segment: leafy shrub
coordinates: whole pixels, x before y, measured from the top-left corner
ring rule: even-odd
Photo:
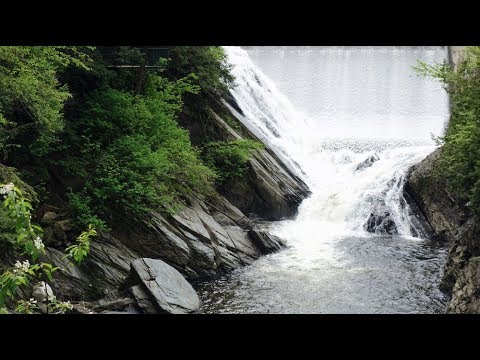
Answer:
[[[192,73],[197,76],[197,83],[201,90],[202,94],[208,94],[223,93],[228,91],[228,87],[233,85],[234,81],[234,76],[230,73],[231,65],[228,64],[226,55],[223,49],[218,46],[179,46],[172,49],[169,54],[168,73],[173,79],[179,79],[187,76]]]
[[[473,210],[480,213],[480,47],[467,47],[464,60],[460,63],[455,72],[448,63],[433,65],[420,63],[416,70],[422,75],[435,78],[441,81],[450,95],[451,107],[451,114],[448,126],[443,137],[440,139],[443,144],[437,175],[446,178],[449,188],[466,201],[469,201]]]
[[[256,141],[241,139],[243,140],[225,141],[220,141],[210,142],[205,145],[204,144],[202,156],[206,164],[215,171],[218,177],[217,181],[219,185],[223,184],[230,179],[243,177],[247,169],[247,164],[253,151],[264,148],[263,144]]]
[[[0,124],[0,149],[6,154],[11,148],[23,143],[22,139],[26,134],[35,135],[37,150],[44,150],[52,138],[51,133],[60,130],[63,125],[63,116],[62,112],[65,101],[71,97],[67,87],[59,83],[58,76],[59,72],[69,66],[75,66],[86,70],[90,59],[83,50],[75,47],[43,46],[5,46],[0,48]],[[32,140],[30,135],[28,144],[32,146]]]
[[[151,74],[146,80],[145,95],[135,96],[130,93],[106,87],[93,92],[86,102],[84,111],[71,127],[75,129],[77,143],[71,148],[75,155],[69,158],[77,165],[82,164],[83,169],[82,173],[86,174],[85,185],[80,191],[70,195],[70,205],[77,210],[77,218],[80,224],[94,223],[99,226],[98,218],[105,218],[111,209],[125,209],[137,214],[142,214],[151,209],[167,212],[174,212],[182,202],[182,196],[193,188],[200,196],[210,194],[213,190],[212,183],[216,175],[198,158],[198,151],[191,145],[188,132],[177,125],[176,116],[182,108],[182,95],[186,92],[195,92],[199,89],[190,83],[192,77],[173,82]]]
[[[27,255],[29,259],[15,261],[13,267],[4,271],[0,276],[0,313],[7,313],[4,307],[7,298],[17,300],[17,288],[28,286],[33,279],[45,277],[51,281],[53,272],[59,269],[51,264],[37,261],[40,255],[47,253],[42,238],[43,230],[40,226],[32,224],[31,219],[32,207],[19,188],[12,183],[0,184],[0,195],[3,199],[3,207],[7,216],[12,219],[10,231],[15,234],[15,238],[11,245],[22,251],[22,255]],[[96,236],[96,229],[90,224],[87,231],[81,233],[77,239],[78,243],[67,248],[67,257],[72,257],[79,265],[90,251],[90,237]],[[59,302],[53,294],[48,298],[47,311],[62,313],[73,308],[69,302]],[[21,300],[16,301],[15,311],[18,312],[32,314],[37,308],[36,302],[32,297],[29,301]]]

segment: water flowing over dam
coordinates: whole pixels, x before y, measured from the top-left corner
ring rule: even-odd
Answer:
[[[447,56],[447,48],[440,47],[225,47],[237,84],[231,91],[242,113],[238,115],[243,123],[278,154],[310,187],[312,195],[302,203],[295,218],[266,224],[272,233],[286,240],[289,247],[277,253],[266,256],[219,279],[198,284],[197,289],[203,302],[203,311],[209,313],[441,313],[445,307],[445,296],[438,288],[447,247],[430,239],[403,196],[403,185],[407,170],[435,149],[434,136],[441,135],[449,115],[448,96],[438,83],[418,77],[412,68],[418,59],[429,63],[442,62]]]

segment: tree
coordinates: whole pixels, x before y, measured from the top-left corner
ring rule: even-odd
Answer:
[[[10,148],[26,142],[21,139],[27,134],[34,134],[37,141],[47,143],[50,134],[61,129],[63,125],[62,111],[65,101],[71,97],[67,87],[59,83],[58,76],[60,71],[70,66],[75,66],[84,69],[88,69],[89,56],[82,50],[75,47],[41,46],[8,46],[0,48],[0,149],[6,154]]]
[[[447,63],[433,65],[420,62],[416,69],[420,75],[434,78],[441,81],[450,95],[451,107],[451,115],[444,136],[437,140],[443,145],[436,176],[446,178],[448,187],[467,202],[476,212],[480,212],[480,84],[480,47],[466,47],[464,59],[458,66],[456,71]]]

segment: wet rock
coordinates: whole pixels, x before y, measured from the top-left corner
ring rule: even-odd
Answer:
[[[56,241],[59,242],[63,243],[66,242],[67,237],[65,232],[61,225],[58,222],[53,225],[53,233]]]
[[[189,313],[198,310],[200,306],[200,300],[197,294],[193,288],[177,270],[160,260],[145,258],[141,258],[132,262],[131,266],[133,278],[138,278],[142,285],[141,290],[137,288],[133,290],[136,295],[137,302],[140,307],[144,308],[144,305],[139,304],[145,302],[145,294],[149,295],[149,299],[157,308],[157,312],[163,312],[176,314]]]
[[[452,297],[448,307],[447,311],[451,313],[467,313],[476,314],[480,313],[480,257],[477,257],[470,259],[458,274],[452,292]]]
[[[73,303],[72,305],[73,307],[71,312],[74,314],[94,314],[94,312],[91,308],[87,306],[83,303]]]
[[[398,234],[398,231],[395,222],[393,221],[389,212],[384,212],[382,213],[371,213],[370,216],[365,225],[365,229],[369,232],[377,234],[394,235]]]
[[[260,248],[254,243],[257,239],[252,239],[248,231],[254,227],[252,221],[226,199],[220,197],[207,201],[191,198],[188,205],[170,218],[155,212],[151,212],[151,218],[141,223],[127,222],[127,218],[117,223],[124,223],[130,226],[118,228],[115,233],[123,243],[131,248],[142,257],[161,259],[179,271],[189,279],[196,279],[200,277],[210,277],[251,263],[271,248]],[[271,249],[277,249],[274,245]]]
[[[242,212],[267,220],[278,220],[290,217],[296,214],[299,204],[311,194],[308,188],[302,181],[288,170],[280,165],[278,158],[273,152],[267,150],[263,150],[256,153],[250,160],[248,166],[248,170],[244,178],[238,178],[232,179],[226,183],[221,192],[230,202],[235,204]]]
[[[355,169],[355,171],[360,171],[372,166],[373,163],[379,160],[379,156],[376,154],[373,155],[369,157],[359,164],[357,166]]]
[[[248,232],[248,234],[253,241],[255,245],[259,248],[262,254],[266,254],[278,251],[285,247],[286,243],[280,238],[276,236],[270,234],[263,230],[253,229]]]
[[[418,164],[412,167],[407,176],[405,186],[405,191],[413,202],[417,205],[421,212],[421,214],[437,235],[443,234],[445,240],[452,240],[456,237],[455,233],[461,225],[465,223],[470,215],[470,211],[461,200],[448,190],[445,181],[434,176],[434,169],[437,165],[440,155],[440,150],[439,148]]]
[[[55,238],[54,229],[51,227],[49,227],[44,229],[43,237],[43,241],[46,246],[51,246],[56,247],[60,245],[60,242]]]
[[[125,298],[121,298],[111,301],[99,301],[98,305],[96,305],[92,307],[95,312],[101,312],[120,311],[124,311],[128,308],[133,304],[134,304],[134,300],[133,299],[124,297]]]

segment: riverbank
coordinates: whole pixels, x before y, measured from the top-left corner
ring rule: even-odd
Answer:
[[[269,149],[257,150],[249,161],[247,176],[241,180],[236,178],[235,185],[205,200],[200,200],[193,192],[187,205],[174,215],[168,216],[152,211],[149,216],[142,219],[116,214],[111,232],[99,232],[99,236],[92,242],[91,251],[86,262],[80,266],[70,266],[58,250],[49,247],[45,259],[63,270],[56,272],[51,285],[57,296],[84,304],[76,310],[85,313],[84,307],[104,311],[123,310],[134,304],[146,313],[171,312],[171,306],[163,306],[148,286],[139,281],[131,281],[132,276],[138,278],[132,267],[133,262],[143,258],[158,259],[178,274],[177,279],[182,282],[181,274],[188,281],[211,279],[236,268],[250,264],[261,256],[279,250],[285,246],[285,241],[258,227],[257,221],[282,219],[292,217],[302,200],[310,194],[307,186],[284,165]],[[210,128],[222,140],[243,139],[242,134],[254,138],[226,108],[216,103],[217,108],[221,107],[224,116],[228,116],[229,122],[235,121],[235,129],[213,110]],[[155,276],[155,286],[166,291],[168,284],[165,277]],[[59,222],[66,220],[49,214],[56,219],[44,223],[47,229],[58,227]],[[182,300],[181,292],[171,302],[176,303]],[[184,311],[189,312],[197,310],[197,305]],[[190,118],[190,125],[193,130],[195,119]],[[179,290],[177,286],[168,290],[173,293]]]
[[[434,231],[434,238],[448,242],[449,246],[447,262],[445,266],[441,287],[451,298],[447,309],[448,313],[480,313],[480,307],[480,243],[477,238],[480,231],[478,219],[472,212],[467,203],[461,200],[447,189],[446,182],[440,177],[435,177],[435,169],[438,165],[442,149],[437,149],[424,160],[411,168],[407,177],[405,191],[420,209],[418,216],[422,216]]]

